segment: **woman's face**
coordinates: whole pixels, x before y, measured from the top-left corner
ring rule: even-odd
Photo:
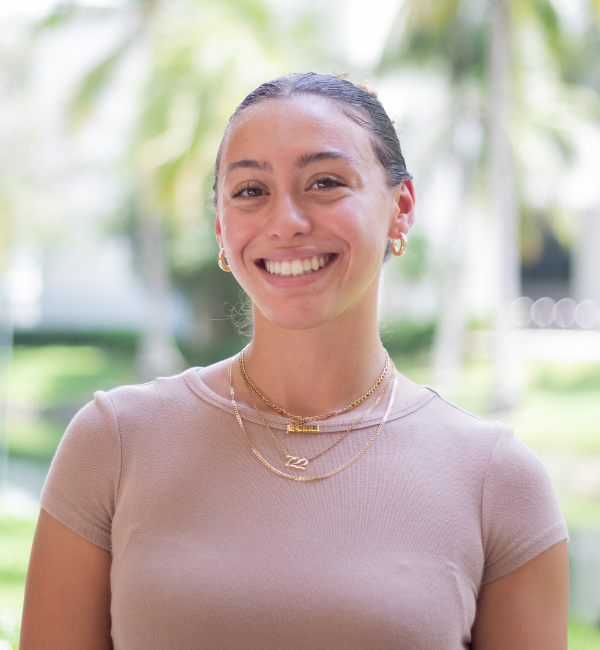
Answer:
[[[266,100],[244,111],[232,125],[226,138],[220,163],[216,231],[219,242],[226,250],[227,261],[238,281],[265,317],[282,328],[305,329],[344,317],[362,307],[375,309],[379,276],[388,237],[398,239],[400,232],[407,233],[412,223],[414,196],[411,181],[392,190],[388,188],[383,169],[373,154],[368,132],[345,116],[335,103],[319,96],[299,95],[290,98]]]

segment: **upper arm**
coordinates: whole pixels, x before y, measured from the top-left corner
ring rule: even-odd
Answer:
[[[568,560],[566,542],[562,540],[511,572],[482,586],[478,597],[476,617],[472,630],[472,650],[505,650],[509,648],[526,648],[530,650],[567,650],[568,588]]]
[[[42,508],[34,539],[27,577],[20,647],[21,650],[107,650],[112,648],[110,613],[110,582],[111,552],[83,538]]]

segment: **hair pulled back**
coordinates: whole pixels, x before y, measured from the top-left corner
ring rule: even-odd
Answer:
[[[309,94],[321,96],[334,101],[348,118],[368,131],[371,135],[371,143],[374,154],[384,169],[387,183],[390,188],[396,187],[402,182],[412,178],[411,174],[407,171],[399,140],[392,122],[377,97],[363,86],[356,85],[345,79],[332,75],[326,75],[310,72],[287,74],[262,84],[246,96],[231,116],[217,155],[213,188],[215,206],[217,202],[217,191],[219,167],[227,132],[238,115],[248,108],[265,100],[290,97],[297,94]]]

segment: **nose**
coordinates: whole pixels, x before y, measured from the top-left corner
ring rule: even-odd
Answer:
[[[297,203],[292,196],[284,195],[280,199],[272,204],[268,230],[270,236],[284,240],[290,240],[296,235],[304,235],[309,233],[312,229],[312,223],[308,216]]]

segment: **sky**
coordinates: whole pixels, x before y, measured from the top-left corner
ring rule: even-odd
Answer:
[[[347,53],[350,63],[361,69],[368,69],[375,65],[380,58],[385,41],[403,0],[348,0],[347,6],[345,38]]]

